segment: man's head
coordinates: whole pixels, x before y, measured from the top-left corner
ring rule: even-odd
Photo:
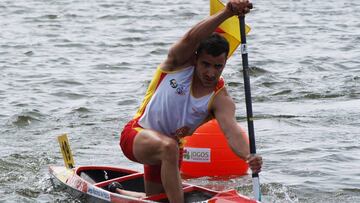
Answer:
[[[195,70],[196,78],[199,79],[203,87],[208,88],[215,87],[219,79],[224,68],[226,63],[229,50],[229,44],[225,38],[218,34],[214,33],[206,39],[200,43],[196,53],[196,60],[195,65],[196,69]]]
[[[215,56],[215,57],[225,53],[226,58],[227,58],[229,51],[229,44],[227,40],[222,36],[220,34],[214,33],[200,43],[198,48],[196,52],[197,55],[199,55],[203,52],[205,52],[210,55]]]

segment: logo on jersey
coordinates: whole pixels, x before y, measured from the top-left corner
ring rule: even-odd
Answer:
[[[185,87],[184,86],[180,84],[180,86],[179,84],[177,88],[176,89],[176,93],[180,95],[185,95]]]
[[[170,81],[170,85],[173,89],[174,88],[178,87],[177,81],[175,79],[171,79]]]
[[[170,86],[175,89],[176,93],[180,95],[185,95],[185,89],[184,85],[180,84],[177,83],[176,79],[172,79],[168,82],[170,82]]]
[[[174,135],[178,137],[183,137],[187,135],[189,135],[191,129],[187,126],[184,126],[180,128],[175,131]]]

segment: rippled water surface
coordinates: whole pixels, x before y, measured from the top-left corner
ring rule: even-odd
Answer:
[[[173,0],[153,1],[88,1],[70,0],[66,1],[42,0],[1,0],[0,5],[0,160],[0,202],[74,202],[68,194],[53,189],[49,181],[48,165],[63,165],[56,137],[61,133],[68,132],[77,165],[119,165],[141,170],[141,166],[129,161],[123,156],[118,147],[119,131],[135,112],[157,65],[163,60],[170,45],[189,28],[208,14],[208,1]],[[360,202],[360,47],[360,2],[353,0],[327,1],[293,0],[263,1],[255,0],[253,12],[245,18],[253,29],[248,37],[249,63],[252,68],[251,81],[258,153],[262,154],[265,161],[263,171],[260,175],[265,202]],[[229,91],[237,104],[237,119],[246,128],[245,107],[240,56],[238,51],[229,61],[224,74]],[[251,195],[251,178],[247,176],[224,181],[202,178],[190,181],[209,187],[220,189],[236,187],[243,194]]]

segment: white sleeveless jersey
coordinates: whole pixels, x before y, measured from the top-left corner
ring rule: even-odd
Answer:
[[[203,123],[210,119],[211,116],[209,110],[214,97],[224,86],[224,82],[222,78],[219,81],[213,92],[200,98],[192,97],[191,88],[194,71],[194,67],[192,66],[181,70],[170,72],[166,72],[158,68],[148,88],[145,98],[134,119],[138,119],[138,123],[141,127],[155,130],[169,136],[180,136],[191,135],[195,129]]]

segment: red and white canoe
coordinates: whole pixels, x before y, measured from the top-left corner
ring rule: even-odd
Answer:
[[[140,192],[144,192],[144,186],[143,173],[123,168],[102,166],[82,166],[71,169],[61,166],[50,166],[49,169],[54,187],[60,186],[70,193],[74,197],[87,202],[108,202],[129,203],[162,202],[168,202],[166,195],[164,193],[150,196],[143,198],[136,198],[115,193],[113,193],[108,190],[108,186],[110,183],[117,182],[121,184],[125,190]],[[258,202],[245,196],[238,194],[237,190],[217,191],[211,190],[203,187],[187,184],[183,184],[185,202],[212,203],[254,203]]]

